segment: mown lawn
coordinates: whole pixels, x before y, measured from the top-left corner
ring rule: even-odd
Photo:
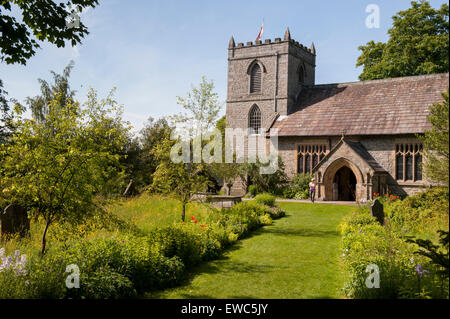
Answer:
[[[287,216],[257,231],[250,237],[241,241],[231,249],[227,251],[221,259],[204,264],[198,267],[180,287],[146,294],[147,298],[343,298],[341,291],[343,284],[343,279],[338,262],[340,237],[337,228],[342,217],[350,212],[355,207],[338,205],[299,203],[278,203],[287,212]]]

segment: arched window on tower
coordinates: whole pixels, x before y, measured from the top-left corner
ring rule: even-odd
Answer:
[[[304,84],[305,76],[305,71],[303,65],[301,66],[300,67],[298,71],[298,76],[299,82],[300,84]]]
[[[258,134],[260,133],[261,125],[261,113],[259,108],[257,105],[253,105],[249,113],[249,126],[250,134]]]
[[[251,70],[250,77],[250,93],[256,93],[261,92],[262,75],[262,71],[260,65],[257,63],[255,63],[252,68]]]

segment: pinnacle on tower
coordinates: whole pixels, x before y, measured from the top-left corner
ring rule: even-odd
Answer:
[[[313,41],[310,48],[312,54],[313,52],[314,56],[316,54],[316,50]]]
[[[229,45],[229,47],[230,49],[235,47],[235,42],[233,36],[230,38]]]
[[[288,27],[287,27],[284,37],[284,41],[290,41],[291,39],[291,37],[290,32]]]

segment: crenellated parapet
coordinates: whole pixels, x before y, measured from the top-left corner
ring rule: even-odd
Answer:
[[[295,47],[299,49],[312,55],[316,55],[316,51],[313,42],[309,48],[291,38],[289,28],[287,28],[283,40],[280,38],[275,38],[274,40],[270,39],[266,39],[263,41],[259,40],[254,42],[252,41],[247,41],[246,43],[240,42],[236,45],[235,41],[233,37],[231,37],[228,48],[229,50],[249,48],[277,44],[282,44],[289,43]]]

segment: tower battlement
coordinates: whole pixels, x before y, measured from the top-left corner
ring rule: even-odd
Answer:
[[[314,44],[313,42],[309,48],[291,38],[289,28],[287,28],[283,41],[281,38],[275,38],[272,42],[272,39],[266,39],[263,41],[259,40],[254,42],[253,41],[249,41],[244,44],[243,42],[240,42],[236,45],[235,41],[233,36],[230,38],[228,49],[231,50],[238,49],[255,47],[262,46],[277,44],[281,44],[288,43],[310,54],[315,56],[316,54]]]

